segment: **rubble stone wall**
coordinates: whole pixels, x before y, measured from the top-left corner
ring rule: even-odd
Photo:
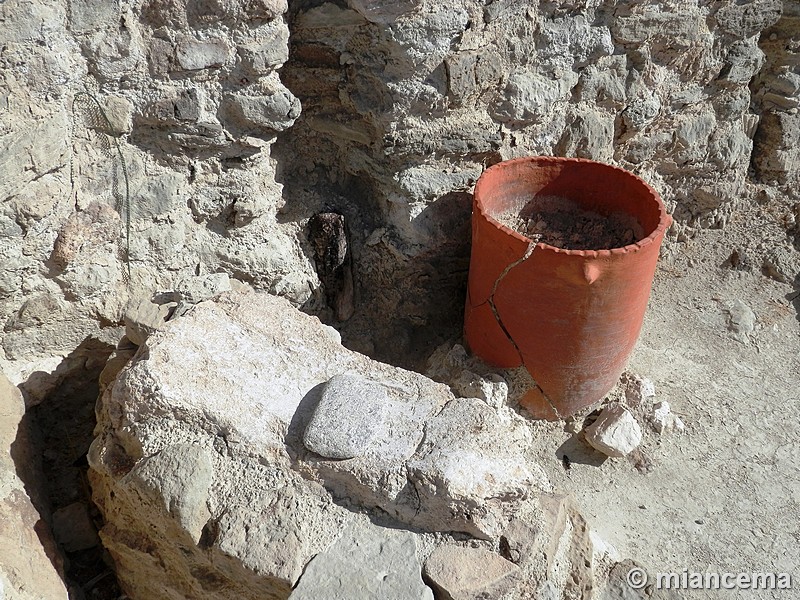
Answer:
[[[617,163],[642,175],[660,191],[678,220],[672,238],[683,236],[688,226],[723,226],[732,212],[753,195],[747,185],[751,164],[763,182],[796,182],[798,119],[797,8],[777,0],[755,0],[743,3],[671,0],[643,2],[464,0],[446,5],[429,0],[377,1],[194,0],[102,2],[98,0],[11,0],[0,5],[4,43],[0,87],[0,315],[5,368],[15,382],[26,381],[36,367],[46,372],[89,336],[115,340],[126,305],[192,275],[220,272],[323,314],[326,308],[307,239],[306,220],[323,208],[347,215],[355,263],[356,315],[343,329],[345,341],[375,356],[403,355],[418,343],[417,334],[448,324],[445,333],[456,331],[468,263],[470,187],[487,164],[528,153],[573,155]],[[370,335],[377,312],[385,316],[383,332]]]

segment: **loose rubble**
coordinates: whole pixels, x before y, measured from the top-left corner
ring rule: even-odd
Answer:
[[[661,401],[654,404],[651,419],[651,423],[655,431],[660,434],[664,435],[672,432],[681,433],[685,431],[685,426],[682,420],[676,415],[671,412],[671,407],[667,401]]]
[[[642,440],[642,433],[641,428],[632,414],[626,408],[619,404],[612,404],[604,408],[595,422],[584,430],[586,441],[594,448],[611,457],[624,457],[634,451],[640,444]]]

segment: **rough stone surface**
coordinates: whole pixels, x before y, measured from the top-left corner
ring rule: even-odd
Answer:
[[[163,304],[162,305],[156,304],[146,297],[136,302],[131,304],[125,312],[124,317],[126,328],[126,335],[135,345],[143,345],[148,336],[164,326],[170,312],[170,306]]]
[[[499,598],[515,592],[519,581],[516,577],[519,567],[495,553],[481,549],[442,545],[436,548],[426,561],[423,573],[425,577],[444,600],[475,600],[479,598]]]
[[[388,396],[384,387],[354,374],[343,374],[332,378],[327,382],[318,404],[304,433],[303,442],[308,449],[326,458],[337,459],[348,459],[363,455],[376,442],[376,434],[384,428],[385,408],[388,401]]]
[[[369,600],[375,598],[390,600],[433,600],[433,593],[422,581],[421,566],[417,557],[415,536],[411,533],[387,529],[381,530],[378,535],[361,527],[354,527],[344,531],[341,538],[324,552],[313,558],[306,568],[300,581],[289,597],[292,600],[316,600],[323,597],[332,600]]]
[[[23,600],[65,600],[69,597],[62,577],[63,564],[48,524],[34,505],[26,492],[26,486],[17,474],[15,461],[32,461],[30,451],[22,447],[27,442],[18,428],[25,412],[25,405],[20,393],[0,371],[0,557],[0,597]]]
[[[611,457],[623,457],[629,454],[638,447],[642,440],[642,432],[640,427],[633,415],[621,405],[616,404],[605,407],[595,422],[584,430],[587,442],[593,447]]]
[[[528,549],[534,558],[520,566],[519,583],[546,580],[562,591],[572,572],[579,581],[591,574],[591,547],[564,530],[563,523],[579,523],[577,512],[565,521],[563,505],[547,495],[552,489],[540,466],[525,457],[532,437],[526,422],[509,408],[494,408],[478,398],[456,398],[443,386],[417,374],[376,362],[338,345],[316,318],[301,313],[281,298],[253,292],[229,292],[201,304],[150,336],[134,357],[104,389],[99,406],[99,430],[88,457],[95,501],[107,521],[99,535],[115,561],[122,586],[132,598],[162,597],[247,598],[286,598],[295,584],[297,597],[314,597],[327,585],[342,597],[355,597],[361,577],[382,597],[433,597],[421,581],[415,546],[430,548],[451,532],[463,532],[490,549],[518,523],[513,546]],[[332,459],[306,450],[303,443],[315,419],[334,415],[323,424],[327,436],[349,441],[350,424],[332,406],[352,410],[366,395],[383,403],[385,415],[359,457]],[[552,546],[564,555],[550,562],[535,559]],[[390,525],[388,530],[369,522],[364,511]],[[120,366],[116,360],[103,377],[106,381]],[[324,397],[331,385],[338,398]],[[411,527],[416,533],[394,531]]]

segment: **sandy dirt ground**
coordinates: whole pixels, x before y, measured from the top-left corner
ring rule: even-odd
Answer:
[[[793,591],[683,591],[685,598],[800,598],[800,321],[800,299],[795,299],[792,286],[766,277],[758,267],[733,269],[728,260],[734,248],[746,255],[743,244],[751,243],[759,221],[757,213],[724,230],[706,230],[688,243],[675,245],[675,252],[660,262],[642,335],[630,361],[630,370],[654,381],[657,401],[666,399],[687,427],[684,433],[661,436],[644,425],[645,437],[641,450],[645,458],[605,459],[560,424],[537,424],[537,460],[545,467],[556,486],[573,492],[592,527],[624,557],[634,558],[652,572],[788,572],[793,576]],[[737,299],[750,306],[756,318],[752,333],[732,332],[728,308]],[[771,227],[769,237],[776,244],[787,244],[786,235]],[[565,468],[562,455],[570,456],[571,467]]]

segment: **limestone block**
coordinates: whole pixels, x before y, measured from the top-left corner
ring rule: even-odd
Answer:
[[[392,22],[398,17],[411,11],[422,3],[422,0],[402,0],[398,1],[386,0],[348,0],[347,5],[356,11],[369,21],[374,23],[383,24],[387,24]]]
[[[205,275],[189,277],[179,280],[175,287],[174,301],[190,304],[197,304],[203,301],[208,300],[220,294],[231,290],[231,280],[227,273],[213,273]]]
[[[755,74],[759,72],[764,63],[764,53],[756,44],[745,41],[740,41],[731,45],[726,58],[726,64],[720,76],[730,82],[747,85]]]
[[[523,456],[531,441],[529,430],[520,419],[506,410],[498,413],[481,400],[471,398],[451,400],[426,426],[424,440],[416,454],[408,463],[409,475],[425,509],[416,518],[427,526],[442,520],[451,521],[451,528],[469,532],[480,537],[495,537],[508,522],[501,505],[523,499],[533,490],[549,490],[549,481],[539,466],[524,460]]]
[[[275,19],[285,13],[288,9],[288,5],[287,0],[244,0],[243,5],[243,12],[249,19],[258,20],[270,20]]]
[[[585,429],[585,436],[588,443],[596,449],[611,457],[624,457],[637,448],[642,440],[641,428],[631,413],[621,405],[613,404],[604,408],[597,420],[591,425]]]
[[[566,128],[558,146],[559,155],[576,157],[608,162],[613,158],[614,146],[614,118],[595,111],[586,111],[578,114],[572,123]]]
[[[715,15],[718,24],[725,31],[740,38],[749,38],[759,33],[779,20],[783,10],[783,4],[781,0],[751,0],[743,3],[727,3],[722,5]]]
[[[132,190],[131,201],[131,219],[154,219],[176,209],[184,203],[180,193],[181,186],[185,179],[176,173],[167,173],[161,176],[148,177],[143,180],[140,188]]]
[[[125,311],[124,318],[126,326],[126,335],[130,341],[139,346],[144,344],[148,336],[163,327],[169,315],[170,307],[166,305],[159,305],[154,303],[148,298],[141,298],[131,302]]]
[[[190,71],[222,66],[229,60],[230,50],[227,42],[222,38],[217,38],[205,40],[201,40],[190,38],[185,38],[178,42],[175,54],[178,65],[185,70]]]
[[[538,120],[548,113],[556,101],[561,100],[578,79],[571,83],[566,80],[557,80],[535,72],[518,70],[511,73],[508,77],[504,88],[495,102],[490,108],[490,112],[494,118],[502,122],[516,123]]]
[[[654,120],[658,115],[661,109],[661,103],[659,98],[653,94],[646,91],[640,96],[632,99],[628,104],[622,114],[625,123],[627,127],[634,130],[641,129]]]
[[[242,67],[255,76],[266,74],[278,68],[289,59],[289,28],[282,20],[274,20],[250,32],[248,37],[241,40],[236,48],[242,60]]]
[[[421,568],[416,552],[415,536],[409,532],[381,528],[378,533],[367,530],[363,526],[347,528],[339,540],[325,552],[318,555],[307,566],[297,586],[289,596],[290,600],[370,600],[377,598],[388,600],[433,600],[433,593],[423,582],[420,574]]]
[[[247,95],[239,93],[230,93],[225,95],[224,104],[226,111],[225,125],[231,124],[246,128],[265,129],[275,131],[282,131],[291,126],[300,114],[301,109],[299,100],[287,89],[278,83],[274,83],[261,90],[263,93],[255,95]]]

